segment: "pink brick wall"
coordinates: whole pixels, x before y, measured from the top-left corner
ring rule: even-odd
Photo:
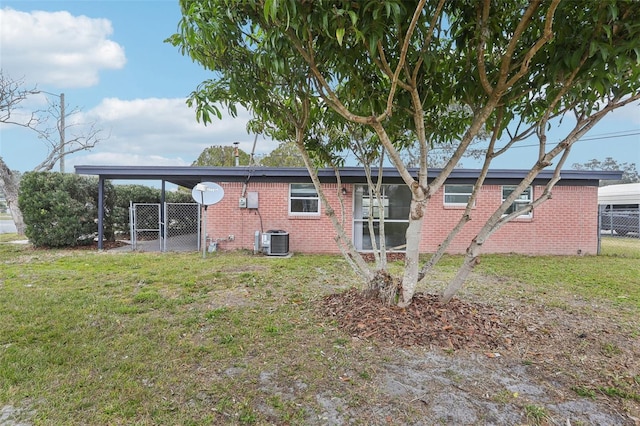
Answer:
[[[259,210],[239,209],[238,203],[243,187],[242,183],[220,183],[226,194],[221,202],[208,208],[208,235],[213,238],[224,239],[234,234],[234,241],[221,241],[218,246],[222,250],[247,249],[253,250],[255,231],[284,230],[289,233],[289,244],[291,252],[320,253],[339,253],[335,240],[335,233],[322,205],[320,216],[304,216],[288,215],[289,183],[254,183],[250,182],[246,191],[259,193]],[[595,254],[597,250],[597,187],[555,186],[552,198],[534,210],[532,218],[515,220],[493,234],[485,244],[483,253],[562,254]],[[433,252],[458,220],[464,209],[444,206],[442,189],[434,195],[429,204],[423,228],[421,252]],[[472,219],[453,242],[448,252],[462,253],[486,219],[501,204],[501,185],[485,185],[471,214]],[[352,234],[352,217],[353,185],[342,185],[349,191],[345,198],[345,219],[347,236]],[[325,184],[325,192],[336,213],[340,217],[336,184]],[[534,197],[541,195],[542,187],[535,186]]]
[[[301,215],[289,215],[289,183],[248,183],[247,192],[258,192],[259,202],[258,211],[251,209],[239,209],[238,203],[242,193],[242,183],[220,183],[225,192],[223,200],[208,208],[208,235],[213,238],[225,239],[230,235],[234,235],[234,241],[222,241],[218,247],[223,250],[244,249],[254,250],[254,231],[283,230],[289,233],[289,251],[313,253],[338,253],[335,241],[335,233],[332,225],[322,205],[318,216]],[[345,198],[346,233],[351,236],[352,228],[351,216],[352,208],[352,192],[349,188],[349,193]],[[338,205],[337,184],[326,184],[325,193],[331,205]],[[336,206],[336,215],[341,214]]]
[[[556,186],[552,192],[552,198],[534,210],[531,218],[520,218],[506,224],[491,236],[484,245],[483,253],[555,254],[595,254],[597,250],[597,187]],[[434,195],[429,205],[424,226],[421,250],[432,253],[456,224],[465,208],[455,209],[444,206],[442,189]],[[471,214],[471,221],[466,224],[462,231],[454,240],[448,251],[452,253],[463,253],[470,242],[480,229],[486,220],[501,203],[502,190],[500,185],[485,185],[477,200],[476,205]],[[542,194],[543,188],[537,185],[533,188],[534,198]]]

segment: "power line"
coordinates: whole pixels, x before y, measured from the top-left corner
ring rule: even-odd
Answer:
[[[619,134],[624,132],[617,132],[611,133],[612,136],[603,137],[599,135],[594,135],[589,138],[582,138],[578,140],[581,141],[607,140],[638,135],[640,135],[640,131],[634,131],[633,133]],[[538,147],[540,144],[534,144],[518,145],[514,144],[511,148],[517,148]]]
[[[589,141],[621,138],[626,137],[640,135],[640,130],[630,129],[632,130],[626,130],[614,132],[592,135],[591,137],[578,139],[580,141]],[[522,145],[518,144],[514,144],[511,148],[518,148],[537,147],[540,145],[537,143],[533,144],[526,144]],[[432,150],[441,150],[447,148],[437,146],[430,149]]]

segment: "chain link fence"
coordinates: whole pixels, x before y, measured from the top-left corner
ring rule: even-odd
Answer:
[[[200,212],[199,205],[194,203],[165,203],[164,208],[165,225],[164,228],[164,242],[163,251],[194,251],[199,250],[200,232]]]
[[[637,205],[623,206],[625,205],[601,205],[599,209],[600,235],[609,235],[621,238],[640,238],[640,207]]]
[[[198,251],[200,247],[200,210],[197,203],[166,203],[162,205],[158,203],[130,203],[130,221],[131,249],[142,251]]]

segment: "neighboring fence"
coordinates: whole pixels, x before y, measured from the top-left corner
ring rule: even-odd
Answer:
[[[155,251],[199,251],[200,231],[200,211],[196,203],[167,203],[163,206],[159,203],[130,203],[130,222],[131,246],[132,250]]]
[[[601,205],[599,209],[599,227],[601,235],[610,235],[618,237],[633,238],[640,238],[640,206],[636,205],[627,206],[623,207],[607,205]]]

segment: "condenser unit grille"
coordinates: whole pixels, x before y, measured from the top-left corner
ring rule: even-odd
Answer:
[[[271,234],[270,249],[270,253],[268,254],[275,255],[284,255],[288,254],[289,250],[289,237],[288,233],[284,234]]]
[[[280,230],[270,230],[263,234],[262,243],[263,252],[268,255],[276,255],[281,256],[288,255],[289,251],[289,235],[287,232]]]

